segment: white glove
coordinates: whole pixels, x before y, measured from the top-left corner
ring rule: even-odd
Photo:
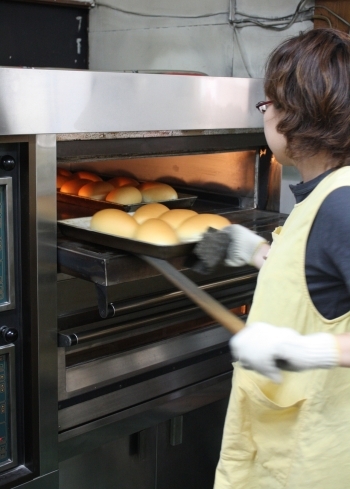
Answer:
[[[268,248],[268,244],[266,240],[245,227],[238,224],[234,224],[222,229],[230,234],[230,243],[228,247],[225,262],[226,265],[233,266],[241,266],[248,264],[260,269],[266,257],[262,255],[259,251],[264,243]],[[267,250],[265,249],[263,254],[265,255]]]
[[[330,368],[339,365],[339,358],[340,354],[335,336],[328,333],[318,333],[306,335],[301,335],[292,329],[283,327],[278,327],[263,323],[257,322],[249,325],[230,339],[229,344],[233,358],[240,361],[243,367],[256,371],[268,377],[276,383],[281,383],[282,376],[275,360],[281,360],[287,362],[285,370],[296,371],[315,368]]]

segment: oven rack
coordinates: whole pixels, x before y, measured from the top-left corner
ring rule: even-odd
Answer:
[[[99,312],[102,318],[113,317],[116,313],[116,308],[110,295],[111,286],[157,276],[162,273],[139,257],[129,253],[110,249],[84,241],[80,241],[59,237],[57,245],[58,257],[58,271],[76,277],[93,282],[96,288]],[[263,211],[255,210],[234,211],[224,215],[233,223],[244,225],[270,241],[271,233],[274,228],[283,224],[287,216],[282,214]],[[198,274],[190,270],[197,260],[194,254],[169,259],[169,264],[177,270],[183,273],[190,272],[196,281]],[[247,273],[247,267],[242,267],[234,271],[242,277]]]

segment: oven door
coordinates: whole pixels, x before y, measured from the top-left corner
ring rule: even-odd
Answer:
[[[109,306],[113,305],[113,317],[102,318],[100,313],[98,289],[94,283],[67,275],[59,274],[58,287],[60,300],[59,335],[59,423],[60,440],[68,440],[81,433],[127,418],[126,413],[130,409],[130,414],[137,410],[137,423],[141,421],[140,413],[155,409],[160,414],[160,406],[174,397],[185,397],[213,385],[215,393],[218,389],[218,376],[226,385],[225,396],[228,392],[232,368],[228,344],[230,333],[216,323],[180,291],[175,290],[162,276],[155,272],[155,276],[108,287]],[[199,286],[244,319],[250,305],[255,285],[257,273],[248,268],[245,273],[238,276],[225,275],[204,280]],[[204,402],[212,402],[209,395]]]

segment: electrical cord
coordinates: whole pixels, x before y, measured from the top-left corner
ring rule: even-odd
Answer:
[[[319,5],[303,9],[304,5],[309,0],[300,0],[294,12],[289,15],[281,17],[274,17],[254,16],[237,11],[235,11],[235,15],[241,16],[242,18],[234,20],[231,17],[232,4],[230,1],[230,12],[226,11],[199,15],[186,15],[149,14],[142,12],[135,12],[112,6],[100,1],[94,3],[94,6],[106,8],[127,14],[141,17],[154,18],[194,19],[207,18],[222,15],[229,14],[229,22],[232,26],[238,49],[245,69],[249,77],[252,77],[249,69],[247,60],[239,39],[238,29],[254,26],[276,31],[283,31],[289,29],[295,22],[318,19],[328,23],[329,27],[333,27],[331,21],[328,17],[321,15],[315,15],[315,8],[320,8],[325,10],[331,14],[350,28],[350,23],[327,7],[322,5]]]
[[[234,27],[233,31],[236,41],[239,53],[240,53],[243,64],[246,71],[249,77],[249,78],[253,78],[248,66],[247,60],[241,45],[238,33],[236,28]]]
[[[199,15],[189,16],[174,15],[162,14],[148,14],[146,13],[129,11],[125,9],[122,9],[118,7],[114,7],[102,2],[95,2],[96,7],[102,7],[117,11],[123,13],[132,15],[137,16],[152,18],[169,18],[190,19],[194,19],[205,18],[227,14],[227,11],[221,12],[211,13]]]
[[[252,74],[249,68],[249,64],[246,58],[245,52],[242,48],[239,35],[238,30],[244,27],[251,26],[260,27],[277,31],[282,31],[287,29],[297,22],[301,15],[303,15],[303,20],[312,20],[314,13],[314,7],[303,10],[302,9],[307,0],[300,0],[294,13],[287,16],[277,18],[261,17],[256,17],[236,11],[234,15],[241,15],[246,17],[237,21],[229,20],[233,27],[233,32],[243,65],[249,77],[252,78]],[[279,27],[280,23],[282,27]]]
[[[311,20],[317,18],[321,20],[327,21],[330,27],[332,26],[331,22],[327,17],[320,15],[315,16],[314,13],[315,8],[322,8],[331,14],[350,28],[350,23],[327,7],[322,5],[318,5],[302,10],[303,5],[308,1],[306,0],[301,0],[298,4],[294,13],[286,16],[276,18],[260,16],[254,16],[237,11],[234,14],[242,16],[242,19],[234,20],[230,20],[231,24],[239,28],[254,26],[278,31],[282,31],[288,29],[297,21],[300,16],[304,16],[302,20]],[[161,14],[149,14],[142,12],[135,12],[109,5],[103,2],[96,2],[92,5],[94,6],[106,8],[127,14],[144,17],[155,18],[167,18],[190,19],[194,19],[205,18],[227,14],[227,11],[218,12],[199,15],[187,15],[189,16]]]
[[[307,0],[301,0],[298,4],[294,13],[288,16],[277,18],[260,17],[256,17],[246,14],[242,12],[236,11],[234,15],[239,15],[243,17],[242,19],[234,20],[229,21],[233,26],[237,28],[241,28],[249,26],[257,26],[262,28],[269,29],[277,31],[281,31],[285,30],[289,28],[297,21],[300,16],[303,16],[303,20],[310,20],[313,18],[314,6],[304,10],[301,10]],[[281,28],[278,24],[282,24]]]
[[[342,17],[337,14],[333,11],[327,7],[322,5],[318,5],[314,8],[321,8],[332,14],[335,17],[342,22],[347,26],[350,27],[350,23],[348,22]]]
[[[329,18],[325,16],[321,15],[314,15],[313,19],[322,20],[328,23],[328,25],[331,29],[333,27],[331,22]]]

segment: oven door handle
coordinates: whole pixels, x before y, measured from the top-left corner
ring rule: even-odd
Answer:
[[[103,339],[112,336],[121,331],[121,326],[117,325],[109,328],[99,328],[98,330],[83,332],[58,332],[58,346],[67,348],[82,344],[90,341]],[[119,314],[123,314],[136,309],[143,309],[147,306],[156,306],[168,303],[171,300],[180,299],[187,295],[182,291],[177,291],[153,298],[139,301],[135,301],[130,304],[117,307],[117,303],[107,303],[108,308],[113,313],[108,317],[113,317]],[[245,281],[250,281],[255,279],[257,275],[257,271],[243,276],[230,278],[213,283],[197,286],[204,290],[213,290],[222,287],[226,287],[237,282],[241,283]],[[205,295],[211,297],[207,294]]]
[[[100,284],[95,284],[97,292],[99,313],[102,318],[106,319],[115,317],[119,314],[145,307],[160,305],[169,301],[178,299],[187,295],[183,290],[173,292],[159,296],[130,303],[122,306],[117,302],[110,302],[108,299],[108,287]],[[226,287],[237,282],[241,283],[245,281],[256,279],[258,272],[253,272],[246,275],[223,280],[207,284],[195,286],[203,291],[208,290],[213,290],[222,287]]]

